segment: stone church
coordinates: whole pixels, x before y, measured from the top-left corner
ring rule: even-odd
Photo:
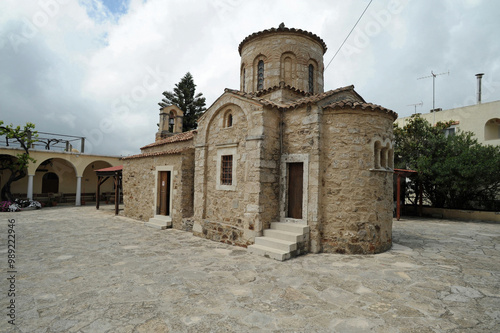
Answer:
[[[281,26],[254,33],[244,39],[238,48],[241,58],[239,89],[226,89],[199,119],[197,130],[181,133],[183,112],[175,105],[161,109],[159,129],[154,143],[141,148],[141,154],[124,158],[123,180],[126,215],[163,228],[170,225],[174,228],[193,232],[196,236],[248,248],[252,252],[280,260],[284,260],[302,253],[313,252],[368,254],[389,250],[392,243],[393,181],[393,140],[392,125],[398,114],[381,106],[368,103],[350,86],[324,91],[323,56],[327,49],[325,42],[318,35],[299,29]]]

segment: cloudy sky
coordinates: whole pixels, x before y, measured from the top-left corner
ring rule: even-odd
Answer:
[[[278,26],[283,21],[287,27],[300,28],[317,34],[326,42],[328,49],[324,59],[325,64],[331,63],[325,71],[325,91],[354,83],[357,92],[368,101],[395,110],[401,117],[411,115],[415,109],[411,104],[423,103],[416,112],[428,112],[432,107],[432,78],[417,79],[435,74],[448,73],[436,77],[436,107],[447,109],[475,103],[476,85],[475,74],[483,72],[483,102],[500,100],[500,19],[500,2],[491,0],[374,0],[344,46],[333,60],[334,55],[368,4],[370,0],[300,0],[269,1],[217,0],[1,0],[0,8],[0,119],[7,123],[20,124],[35,122],[37,130],[87,137],[86,151],[97,154],[126,155],[138,153],[140,147],[154,141],[162,92],[171,89],[187,71],[192,72],[198,91],[203,93],[209,107],[225,88],[239,88],[239,43],[251,33]]]

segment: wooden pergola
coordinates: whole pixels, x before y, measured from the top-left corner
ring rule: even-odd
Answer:
[[[122,189],[122,175],[123,165],[112,167],[96,170],[95,169],[98,179],[97,183],[96,198],[96,209],[99,209],[100,201],[100,186],[107,180],[112,176],[114,180],[115,194],[115,215],[118,215],[119,211],[120,196],[120,192]]]
[[[394,169],[394,173],[396,174],[397,178],[397,187],[396,192],[397,190],[396,199],[396,217],[398,221],[400,220],[401,212],[401,205],[400,201],[401,191],[401,177],[409,177],[417,174],[417,171],[412,170],[398,169]],[[420,207],[422,204],[422,194],[420,189],[419,193]]]

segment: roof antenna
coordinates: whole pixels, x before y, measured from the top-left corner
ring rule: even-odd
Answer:
[[[435,123],[435,111],[436,113],[435,104],[435,80],[436,76],[445,74],[449,75],[450,71],[437,74],[434,74],[432,70],[430,76],[421,77],[416,80],[418,80],[432,77],[433,79],[433,109],[430,111],[434,113],[434,125]]]
[[[416,107],[418,106],[422,107],[420,106],[423,106],[423,101],[419,102],[421,103],[414,104],[410,104],[406,106],[414,106],[415,109],[414,114],[416,114]]]

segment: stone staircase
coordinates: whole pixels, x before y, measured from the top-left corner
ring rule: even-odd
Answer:
[[[172,224],[171,217],[167,216],[159,215],[155,215],[154,217],[149,219],[149,221],[145,223],[146,226],[162,230],[168,228],[172,227]]]
[[[249,253],[259,255],[281,261],[286,260],[306,252],[305,246],[307,241],[309,238],[309,227],[306,225],[291,223],[273,222],[270,229],[264,230],[264,236],[255,238],[255,244],[248,246]]]

